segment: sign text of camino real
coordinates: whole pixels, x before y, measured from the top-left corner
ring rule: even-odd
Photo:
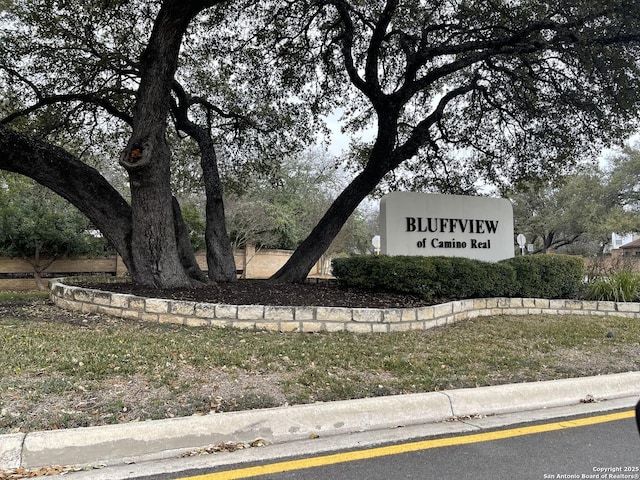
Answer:
[[[497,261],[514,256],[513,236],[514,232],[512,206],[509,200],[496,198],[399,192],[394,192],[382,197],[380,209],[381,245],[381,253],[388,255],[451,256],[464,257],[488,261]]]

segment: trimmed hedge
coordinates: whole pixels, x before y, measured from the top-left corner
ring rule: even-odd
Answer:
[[[566,255],[549,254],[545,255],[519,256],[501,262],[509,265],[515,270],[518,287],[513,296],[528,298],[573,298],[582,290],[585,271],[584,261],[581,257]]]
[[[418,295],[428,301],[436,300],[496,297],[572,298],[581,290],[585,264],[581,258],[567,255],[535,255],[514,258],[495,263],[456,257],[382,256],[366,256],[333,259],[333,274],[341,285],[377,292],[392,292]]]

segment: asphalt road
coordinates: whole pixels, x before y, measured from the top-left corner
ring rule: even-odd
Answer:
[[[640,479],[640,438],[632,410],[626,409],[620,411],[554,420],[464,435],[443,436],[436,439],[415,439],[410,442],[389,444],[369,449],[357,450],[251,465],[244,464],[233,469],[214,468],[164,476],[144,477],[150,479],[190,478],[194,480],[213,480],[237,478],[251,478],[259,480],[287,480],[365,479],[370,480],[409,479],[486,479],[497,480],[530,479],[534,480],[572,478],[623,479]],[[261,475],[260,471],[273,473]]]
[[[581,478],[640,478],[640,439],[633,419],[624,419],[599,424],[524,435],[461,445],[455,445],[326,466],[254,477],[258,480],[293,479],[301,480],[354,479],[386,480],[391,479],[487,479],[495,480]]]
[[[636,425],[634,407],[638,397],[626,397],[617,399],[504,414],[493,414],[458,417],[456,421],[439,422],[337,435],[329,435],[218,454],[181,457],[177,454],[142,461],[86,470],[69,474],[69,480],[123,480],[134,479],[165,480],[183,478],[194,480],[213,480],[239,478],[272,479],[401,479],[405,478],[434,479],[537,479],[586,478],[611,479],[617,478],[640,479],[640,436]]]

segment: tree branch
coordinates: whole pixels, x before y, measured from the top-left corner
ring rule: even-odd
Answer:
[[[133,120],[131,116],[115,107],[111,102],[101,96],[97,93],[62,94],[47,96],[43,96],[34,104],[21,110],[14,112],[0,120],[0,125],[6,125],[19,118],[24,117],[44,107],[61,103],[78,102],[87,102],[101,107],[111,115],[131,125]]]
[[[84,213],[103,234],[118,252],[131,272],[133,271],[129,246],[131,231],[131,208],[122,197],[97,170],[83,163],[64,150],[48,143],[34,140],[25,135],[0,125],[0,169],[21,174],[31,178],[66,199]]]

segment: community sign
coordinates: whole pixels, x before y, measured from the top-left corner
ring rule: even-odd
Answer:
[[[380,252],[387,255],[448,256],[463,257],[488,261],[497,261],[514,256],[514,228],[512,203],[506,199],[472,196],[429,194],[402,192],[394,192],[382,197],[380,207]]]

